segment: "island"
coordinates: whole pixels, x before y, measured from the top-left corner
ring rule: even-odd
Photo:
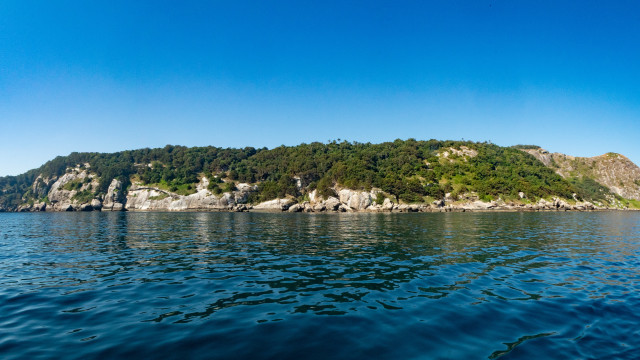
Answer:
[[[0,212],[73,211],[256,211],[319,212],[424,212],[497,210],[512,211],[640,209],[640,168],[623,155],[612,153],[590,158],[551,153],[535,145],[500,146],[485,142],[407,139],[377,144],[342,141],[319,142],[273,148],[235,148],[167,146],[163,148],[130,150],[114,153],[73,153],[55,158],[38,168],[17,176],[0,177]]]

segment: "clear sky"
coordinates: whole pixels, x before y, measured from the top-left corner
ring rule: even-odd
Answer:
[[[374,1],[56,1],[4,0],[0,2],[0,175],[21,173],[55,157],[75,151],[107,152],[172,144],[192,146],[209,145],[225,147],[270,147],[336,139],[365,142],[391,141],[397,138],[491,141],[499,145],[536,144],[546,149],[578,156],[592,156],[614,151],[640,162],[640,1],[514,1],[510,0]]]

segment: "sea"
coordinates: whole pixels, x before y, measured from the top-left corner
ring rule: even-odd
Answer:
[[[553,359],[640,359],[640,212],[604,212],[532,212],[336,214],[182,212],[0,213],[0,359]]]

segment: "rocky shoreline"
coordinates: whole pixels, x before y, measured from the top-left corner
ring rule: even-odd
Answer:
[[[334,188],[335,196],[321,197],[315,190],[309,193],[302,202],[293,198],[275,199],[255,204],[249,203],[250,195],[257,191],[257,185],[238,183],[234,191],[217,194],[212,193],[209,189],[209,180],[204,176],[189,195],[182,195],[160,188],[135,182],[126,189],[118,179],[113,179],[106,193],[101,196],[94,196],[99,184],[95,175],[81,168],[77,168],[56,179],[47,179],[39,178],[33,183],[32,191],[48,200],[24,204],[14,209],[0,208],[0,212],[101,211],[216,211],[239,212],[250,211],[324,213],[366,212],[373,213],[389,212],[408,213],[431,212],[504,211],[570,211],[625,210],[621,208],[609,208],[586,202],[556,198],[548,200],[540,199],[536,202],[529,201],[524,193],[519,193],[520,201],[504,201],[500,199],[488,202],[480,201],[476,194],[467,194],[461,199],[454,199],[449,196],[429,203],[415,204],[401,204],[394,202],[382,191],[375,189],[368,191]]]

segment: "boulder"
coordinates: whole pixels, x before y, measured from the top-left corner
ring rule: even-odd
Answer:
[[[94,209],[91,204],[81,204],[79,208],[80,211],[93,211]]]
[[[544,199],[540,199],[537,204],[537,208],[540,209],[548,209],[552,207],[554,203],[550,202],[549,202]]]
[[[373,204],[366,208],[365,210],[371,212],[380,212],[383,210],[381,205],[373,203]]]
[[[468,210],[485,210],[490,209],[495,207],[495,203],[491,202],[489,203],[481,201],[478,200],[471,203],[465,204],[461,207],[461,209]]]
[[[383,200],[382,209],[388,211],[394,210],[393,209],[394,205],[389,198],[385,198],[384,202]]]
[[[332,211],[336,211],[340,207],[341,203],[337,198],[333,197],[329,197],[323,204],[327,210]]]
[[[340,203],[344,204],[352,209],[357,210],[363,210],[370,206],[372,202],[372,195],[368,192],[356,191],[348,189],[341,189],[338,194]]]
[[[32,209],[32,211],[37,211],[41,212],[46,211],[46,208],[47,206],[45,202],[41,202],[39,203],[35,203]]]
[[[94,210],[101,210],[102,206],[102,205],[101,201],[97,199],[93,199],[90,203]]]
[[[289,207],[294,201],[290,199],[276,199],[263,202],[254,206],[254,210],[275,210],[286,211]]]
[[[118,179],[113,179],[108,188],[107,193],[104,198],[102,205],[103,210],[120,211],[124,208],[124,202],[126,202],[126,198],[123,193],[122,187],[122,183]]]
[[[312,204],[316,204],[314,203],[319,202],[320,198],[319,198],[317,190],[313,190],[312,192],[308,193],[311,205]]]
[[[116,202],[115,204],[114,202],[109,210],[114,211],[124,211],[126,210],[124,204]]]
[[[237,212],[241,212],[248,211],[248,206],[247,208],[246,204],[237,204],[233,209],[233,211]]]

